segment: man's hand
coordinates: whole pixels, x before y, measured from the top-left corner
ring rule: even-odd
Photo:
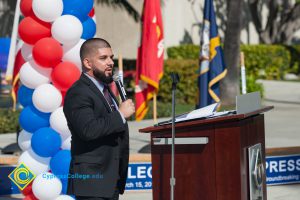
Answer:
[[[131,115],[135,113],[135,106],[132,100],[130,99],[127,100],[121,103],[119,107],[119,111],[122,113],[125,118],[127,118],[131,116]]]

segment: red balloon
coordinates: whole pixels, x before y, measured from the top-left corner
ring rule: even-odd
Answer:
[[[78,80],[80,76],[80,72],[76,65],[71,62],[65,61],[67,62],[62,62],[55,67],[51,74],[51,77],[53,85],[58,89],[62,91],[67,91],[76,80]]]
[[[21,0],[20,5],[20,9],[22,13],[25,17],[30,16],[34,16],[34,13],[32,9],[32,1],[34,0]]]
[[[63,99],[63,101],[66,95],[67,91],[61,91],[62,97]]]
[[[23,200],[37,200],[39,199],[35,197],[34,194],[29,194],[28,196],[27,194]]]
[[[64,101],[65,97],[67,91],[61,91],[62,97],[62,105],[64,105]]]
[[[92,8],[88,15],[89,17],[93,17],[95,13],[95,12],[94,8]]]
[[[44,38],[40,40],[34,45],[32,52],[33,57],[36,63],[42,66],[42,67],[51,68],[55,66],[59,63],[60,63],[63,55],[63,50],[59,42],[52,38]]]
[[[37,19],[35,16],[29,16],[27,17],[26,17],[20,22],[18,31],[19,33],[20,38],[25,42],[29,44],[33,45],[39,40],[46,37],[51,37],[51,24],[49,23],[47,23]]]
[[[32,185],[33,181],[28,185],[21,191],[24,196],[25,194],[25,196],[33,194],[32,189]]]

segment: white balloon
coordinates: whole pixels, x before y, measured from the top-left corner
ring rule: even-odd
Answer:
[[[73,200],[75,199],[70,196],[66,195],[61,195],[54,200]]]
[[[43,84],[36,88],[33,93],[32,100],[34,105],[39,111],[47,113],[52,112],[58,108],[61,105],[62,101],[62,96],[59,90],[54,86],[50,84]]]
[[[32,52],[33,46],[26,43],[24,43],[21,48],[21,52],[22,56],[23,57],[25,61],[29,61],[32,60]]]
[[[78,43],[75,46],[63,45],[63,49],[64,53],[62,60],[65,61],[69,61],[73,63],[77,66],[80,71],[82,71],[82,66],[80,56],[80,49],[82,45],[85,41],[84,39],[80,39]]]
[[[19,134],[18,139],[18,143],[19,147],[23,150],[21,151],[25,151],[31,147],[31,141],[32,133],[28,132],[24,130],[22,130]]]
[[[16,52],[18,52],[20,50],[24,43],[22,40],[19,40],[17,43]]]
[[[40,174],[49,170],[49,165],[51,157],[45,158],[47,157],[41,157],[34,153],[32,149],[30,147],[29,149],[23,152],[19,158],[18,163],[18,165],[22,163],[24,163],[36,176]]]
[[[62,190],[62,184],[60,180],[53,174],[48,172],[46,172],[37,176],[34,180],[32,186],[32,190],[34,194],[38,199],[43,200],[52,200],[58,198]]]
[[[52,113],[51,112],[50,120],[50,124],[51,128],[52,128],[62,136],[62,138],[66,138],[70,136],[71,134],[67,124],[67,120],[66,119],[63,111],[63,107],[60,107],[57,109]]]
[[[50,81],[50,77],[52,70],[51,68],[44,68],[35,63],[33,60],[30,61],[23,64],[20,70],[20,79],[23,84],[27,87],[33,89],[34,89],[40,85],[51,82]]]
[[[62,14],[63,10],[63,1],[61,0],[33,0],[32,3],[32,8],[34,13],[37,17],[43,21],[48,22],[52,22]]]
[[[64,140],[63,140],[61,148],[66,150],[70,150],[71,148],[71,136],[68,137]]]
[[[60,42],[60,43],[68,45],[74,45],[79,41],[83,31],[83,27],[79,19],[74,16],[70,15],[64,15],[57,18],[52,25],[51,30],[51,31],[53,38]]]

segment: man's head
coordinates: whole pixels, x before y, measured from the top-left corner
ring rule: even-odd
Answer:
[[[113,77],[113,68],[114,64],[113,59],[113,55],[111,47],[109,43],[105,40],[101,38],[93,38],[85,41],[82,45],[80,49],[80,56],[82,64],[82,68],[83,72],[87,73],[91,76],[95,78],[99,81],[106,83],[111,83],[113,80],[112,75]]]

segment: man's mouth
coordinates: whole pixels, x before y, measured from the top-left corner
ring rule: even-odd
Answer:
[[[113,71],[112,68],[107,68],[109,69],[104,70],[111,75]]]

